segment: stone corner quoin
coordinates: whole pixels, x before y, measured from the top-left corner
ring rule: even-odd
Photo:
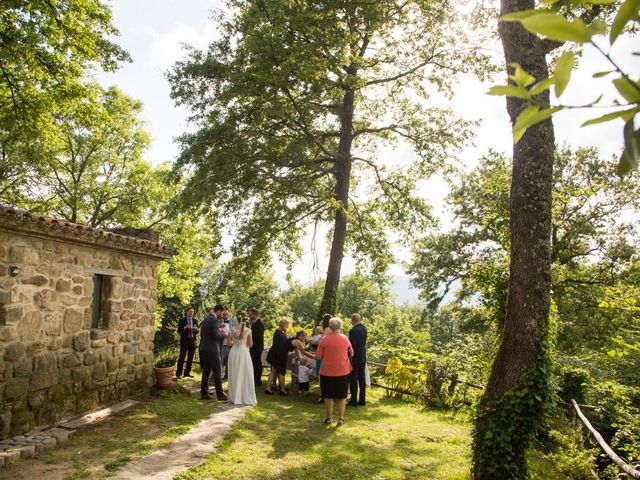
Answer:
[[[37,427],[51,425],[74,416],[146,391],[153,383],[153,329],[156,306],[156,267],[158,262],[169,257],[173,251],[155,242],[30,215],[0,205],[0,439],[18,435]]]

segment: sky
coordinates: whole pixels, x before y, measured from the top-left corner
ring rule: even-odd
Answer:
[[[218,0],[115,0],[110,2],[113,12],[113,22],[122,35],[115,40],[132,56],[132,62],[124,65],[114,74],[97,73],[96,78],[105,86],[116,85],[126,93],[144,103],[144,118],[153,142],[146,158],[153,163],[171,162],[178,156],[179,148],[173,140],[188,128],[186,109],[175,106],[169,95],[170,88],[164,74],[178,60],[184,56],[184,43],[202,50],[219,35],[210,14],[221,5]],[[510,153],[512,148],[511,131],[505,108],[505,98],[485,95],[491,85],[507,83],[502,74],[492,82],[481,83],[470,78],[462,79],[450,104],[456,113],[467,119],[481,119],[481,125],[476,131],[475,144],[467,146],[457,160],[468,170],[476,164],[478,158],[490,149]],[[622,143],[622,125],[620,121],[580,129],[580,124],[587,119],[604,114],[608,110],[588,111],[572,109],[554,116],[557,142],[573,146],[597,146],[605,159],[620,154]],[[562,98],[562,103],[568,105],[581,105],[593,100],[605,91],[602,104],[610,104],[614,94],[607,79],[592,80],[591,76],[594,72],[612,69],[594,49],[586,49],[567,92]],[[317,257],[312,256],[310,247],[292,273],[294,279],[305,283],[322,278],[326,269],[327,260],[323,234],[317,237]],[[446,203],[447,185],[437,177],[423,183],[424,193],[446,225],[448,221]],[[617,62],[636,74],[640,65],[640,57],[630,55],[631,47],[636,46],[636,39],[622,39],[612,54]],[[401,251],[398,256],[398,262],[391,267],[390,275],[398,276],[405,275],[401,263],[409,260],[409,252]],[[356,266],[352,258],[346,257],[343,263],[343,274],[352,273]],[[284,266],[275,261],[276,275],[282,280],[285,273]],[[399,157],[410,155],[405,149],[393,153]],[[499,45],[491,46],[499,60]],[[303,247],[310,244],[311,239],[303,241]]]

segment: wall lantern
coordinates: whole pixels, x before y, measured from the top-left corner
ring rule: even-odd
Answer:
[[[22,270],[20,267],[16,266],[10,266],[9,268],[9,272],[12,277],[14,277],[20,274]]]

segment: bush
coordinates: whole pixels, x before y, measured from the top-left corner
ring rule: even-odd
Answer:
[[[451,408],[464,403],[464,396],[459,395],[451,386],[452,382],[455,388],[455,381],[458,377],[455,360],[447,356],[427,354],[421,352],[387,347],[372,350],[370,357],[387,363],[383,384],[411,394],[415,394],[421,396],[426,393],[425,400],[431,406],[442,408]],[[401,392],[394,395],[400,397]],[[449,389],[444,387],[449,384]]]
[[[170,367],[176,364],[178,356],[178,349],[175,347],[165,347],[154,352],[155,360],[155,368],[165,368]]]
[[[594,458],[599,449],[585,449],[582,443],[580,432],[571,427],[569,424],[556,424],[557,429],[550,430],[545,445],[545,451],[542,455],[544,459],[554,466],[555,470],[563,475],[563,478],[574,480],[592,480],[597,477],[594,476],[595,465]]]
[[[590,375],[586,370],[570,366],[564,366],[561,370],[561,376],[558,394],[563,401],[570,403],[571,399],[575,399],[580,404],[585,403],[586,387],[593,381]]]

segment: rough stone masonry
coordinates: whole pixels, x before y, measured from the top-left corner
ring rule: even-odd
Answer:
[[[125,235],[34,215],[0,204],[0,440],[20,434],[40,426],[46,426],[145,391],[153,384],[153,328],[156,309],[156,267],[158,262],[171,256],[175,252],[152,239],[135,237],[128,230]]]

